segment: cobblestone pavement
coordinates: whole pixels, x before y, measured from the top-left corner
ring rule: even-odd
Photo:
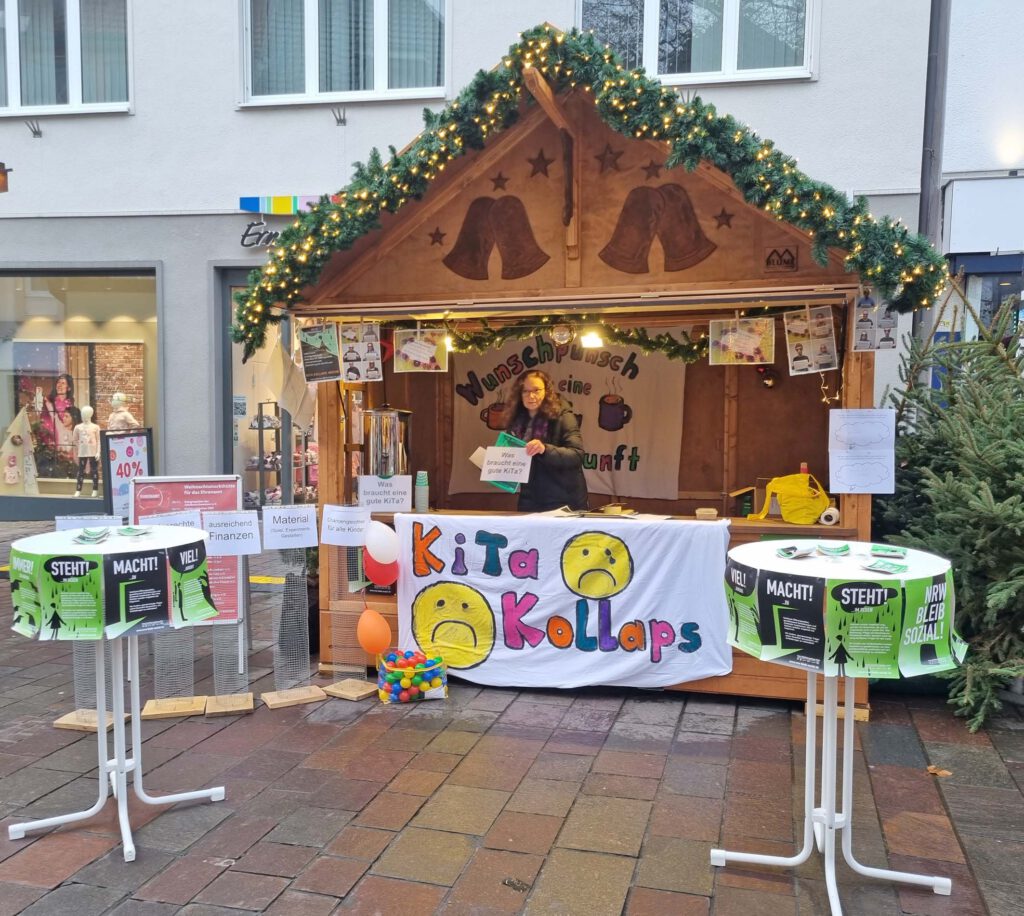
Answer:
[[[142,728],[147,790],[157,793],[226,785],[226,801],[131,809],[138,860],[124,864],[113,802],[91,821],[11,841],[8,824],[88,807],[97,794],[95,736],[52,728],[53,719],[75,708],[70,644],[26,641],[3,629],[0,646],[0,914],[327,914],[628,914],[809,916],[829,912],[818,856],[792,871],[743,866],[709,867],[711,847],[789,854],[800,835],[804,713],[798,704],[619,689],[515,690],[453,683],[448,701],[398,707],[337,699],[243,716],[152,720]],[[840,864],[839,879],[845,914],[1019,915],[1024,909],[1024,721],[1014,709],[974,736],[948,713],[941,697],[885,693],[873,690],[871,722],[856,725],[854,850],[864,863],[953,877],[952,897],[859,877]],[[254,591],[249,675],[255,694],[274,689],[271,618],[282,593],[271,584]],[[212,693],[210,646],[197,639],[196,693]],[[0,525],[0,564],[6,564],[10,540],[48,527],[27,523]],[[284,573],[276,554],[262,557],[253,572]],[[0,618],[10,614],[9,590],[0,584]],[[152,689],[143,652],[143,697]],[[929,763],[952,773],[944,778],[927,773]]]

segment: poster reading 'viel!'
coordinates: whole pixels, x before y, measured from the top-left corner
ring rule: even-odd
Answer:
[[[724,582],[730,615],[729,643],[758,658],[828,675],[892,679],[950,670],[962,661],[966,645],[953,630],[955,603],[952,573],[909,580],[827,579],[756,569],[729,559]]]

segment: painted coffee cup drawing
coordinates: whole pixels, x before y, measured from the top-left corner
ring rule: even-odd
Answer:
[[[605,394],[599,401],[598,427],[607,431],[616,431],[622,429],[632,418],[632,409],[621,396],[613,394]]]
[[[496,430],[504,430],[508,421],[508,412],[505,403],[500,401],[496,401],[483,409],[480,414],[480,419],[486,424],[489,429]]]

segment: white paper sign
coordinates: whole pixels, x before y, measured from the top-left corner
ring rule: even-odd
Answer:
[[[265,549],[282,549],[312,547],[318,546],[316,505],[303,506],[263,507],[263,541]]]
[[[203,527],[209,536],[207,543],[207,554],[211,556],[238,556],[258,554],[261,552],[260,536],[257,511],[212,511],[203,513]]]
[[[364,545],[366,541],[365,531],[370,518],[370,509],[358,506],[341,506],[326,504],[323,508],[320,539],[322,543],[340,546],[357,546]]]
[[[55,531],[61,531],[85,528],[114,527],[120,527],[123,523],[123,519],[117,516],[93,515],[69,515],[55,517]]]
[[[891,409],[834,409],[829,414],[829,444],[830,490],[834,493],[893,493],[895,489],[894,465],[895,461],[895,411]]]
[[[412,511],[412,475],[397,475],[387,478],[369,475],[358,476],[358,506],[377,512]]]
[[[481,481],[516,482],[525,483],[529,480],[532,457],[527,455],[525,447],[505,447],[491,446],[486,448],[486,455],[481,473]]]
[[[178,511],[148,515],[139,515],[137,521],[140,525],[146,523],[179,527],[202,529],[201,510],[181,510]]]

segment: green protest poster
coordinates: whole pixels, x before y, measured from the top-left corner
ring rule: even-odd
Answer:
[[[171,601],[170,620],[173,627],[185,626],[204,621],[217,616],[218,612],[211,595],[204,542],[198,541],[192,544],[168,549],[170,589]]]
[[[47,557],[42,560],[39,578],[39,596],[42,613],[40,639],[47,640],[94,640],[103,638],[103,594],[102,557],[98,555],[73,555],[65,554]]]
[[[951,570],[944,574],[904,582],[906,593],[906,611],[899,649],[899,668],[903,675],[909,677],[948,670],[956,666],[950,646],[955,604]]]
[[[115,638],[132,630],[132,635],[170,628],[168,590],[167,557],[165,549],[113,554],[104,557],[104,582],[106,598],[106,637]]]
[[[760,659],[762,647],[758,632],[758,617],[756,588],[758,571],[754,568],[749,567],[728,557],[725,574],[726,597],[730,615],[729,643]]]
[[[760,570],[757,582],[758,634],[762,647],[759,658],[804,669],[822,671],[825,639],[824,615],[825,581],[820,578]]]
[[[902,634],[903,592],[899,582],[891,584],[877,581],[829,580],[827,584],[826,637],[824,675],[881,678],[900,678],[898,661],[899,643]]]
[[[30,638],[35,638],[39,632],[41,623],[41,611],[37,586],[38,571],[36,558],[12,549],[10,557],[10,583],[12,602],[12,630],[20,635]]]

